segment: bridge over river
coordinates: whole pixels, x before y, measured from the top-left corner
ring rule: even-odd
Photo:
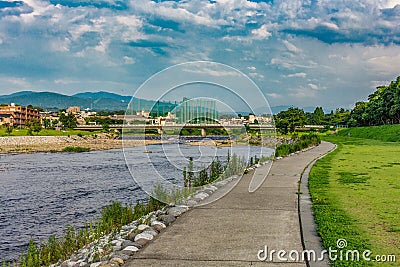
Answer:
[[[163,125],[155,124],[138,124],[134,125],[128,124],[112,124],[107,126],[109,129],[116,130],[122,132],[122,130],[157,130],[159,134],[162,134],[164,130],[179,130],[184,128],[189,129],[201,129],[202,136],[206,136],[206,129],[224,129],[228,130],[237,129],[242,129],[246,127],[245,125],[241,124],[230,124],[226,125],[220,124],[167,124]],[[78,125],[74,130],[92,131],[99,130],[103,130],[103,125]],[[252,130],[273,130],[275,129],[273,125],[265,124],[249,124],[248,127]]]

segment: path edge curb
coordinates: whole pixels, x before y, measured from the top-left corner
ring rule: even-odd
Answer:
[[[312,168],[317,161],[337,149],[337,145],[332,143],[335,146],[330,150],[322,155],[318,157],[308,164],[304,169],[300,177],[299,182],[298,205],[298,212],[300,227],[300,232],[303,249],[305,251],[315,251],[316,257],[319,258],[323,250],[321,239],[317,232],[317,224],[315,223],[314,216],[312,208],[312,203],[310,194],[308,186],[309,175]],[[323,267],[330,266],[328,258],[325,253],[323,261],[310,261],[309,259],[305,259],[307,267]]]

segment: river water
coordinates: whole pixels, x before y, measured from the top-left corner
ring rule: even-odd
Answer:
[[[67,225],[72,225],[80,227],[86,222],[93,220],[99,216],[99,210],[113,201],[118,201],[124,203],[134,203],[138,200],[145,200],[148,196],[138,185],[132,177],[146,180],[150,184],[155,182],[154,170],[162,174],[165,179],[182,185],[182,166],[186,166],[189,157],[193,157],[195,164],[195,170],[208,165],[217,156],[221,161],[225,161],[229,150],[233,153],[247,157],[256,155],[260,155],[260,147],[234,147],[234,151],[228,147],[221,148],[170,144],[146,146],[153,153],[144,153],[141,147],[125,149],[132,175],[129,171],[122,149],[89,152],[85,153],[51,153],[17,154],[0,155],[0,261],[16,259],[25,250],[31,236],[37,241],[47,240],[50,235],[60,236]],[[149,158],[153,168],[148,168]]]

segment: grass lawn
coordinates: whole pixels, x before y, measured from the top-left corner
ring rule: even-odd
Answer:
[[[67,130],[62,130],[60,131],[48,129],[42,129],[38,134],[34,132],[34,135],[45,136],[61,136],[76,135],[80,134],[85,135],[91,135],[101,133],[101,131],[92,131],[94,132],[87,131]],[[0,127],[0,137],[8,136],[27,136],[27,129],[13,129],[12,133],[9,135],[6,132],[5,127]]]
[[[331,266],[399,266],[400,260],[400,143],[390,142],[369,139],[353,138],[356,134],[354,130],[349,139],[346,132],[338,134],[347,136],[324,137],[323,139],[338,144],[338,149],[317,162],[311,171],[309,186],[313,201],[313,207],[316,221],[318,225],[318,232],[322,238],[324,247],[336,248],[336,241],[341,238],[346,239],[348,244],[346,249],[357,249],[361,251],[368,249],[372,251],[371,259],[376,255],[395,255],[398,263],[356,262],[334,261]]]
[[[395,125],[384,125],[380,126],[362,127],[351,128],[339,131],[339,136],[347,136],[350,132],[350,137],[355,137],[369,139],[374,139],[383,141],[394,142],[400,142],[400,123]]]

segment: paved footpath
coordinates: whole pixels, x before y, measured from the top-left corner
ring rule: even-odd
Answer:
[[[298,208],[298,198],[296,193],[298,189],[298,182],[305,167],[319,157],[325,154],[333,148],[332,144],[323,141],[322,144],[310,150],[275,161],[266,180],[256,192],[249,194],[248,189],[251,175],[245,175],[232,191],[222,198],[210,204],[195,208],[179,217],[174,223],[161,233],[146,247],[138,252],[133,260],[127,263],[124,267],[150,266],[303,266],[307,264],[301,260],[293,262],[280,262],[277,258],[273,260],[260,261],[256,255],[267,246],[269,250],[302,251],[302,247]],[[263,166],[256,171],[262,171]]]

